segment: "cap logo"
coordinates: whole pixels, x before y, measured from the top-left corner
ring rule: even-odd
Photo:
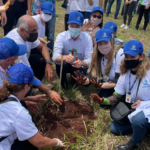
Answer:
[[[136,50],[136,46],[134,45],[133,44],[131,50]]]
[[[76,19],[79,21],[80,21],[80,16]]]
[[[24,83],[29,83],[29,79],[28,78],[24,78]]]
[[[109,28],[113,29],[113,25]]]
[[[53,11],[53,7],[52,6],[51,11]]]
[[[107,34],[105,33],[104,32],[103,37],[107,37]]]

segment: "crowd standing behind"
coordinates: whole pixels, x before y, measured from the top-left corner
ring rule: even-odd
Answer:
[[[68,85],[67,74],[70,74],[72,87],[76,83],[85,87],[92,84],[100,90],[98,94],[92,93],[90,97],[94,102],[98,103],[101,107],[110,109],[110,115],[113,121],[110,126],[111,132],[117,136],[132,134],[130,141],[123,145],[116,147],[116,150],[135,150],[140,146],[144,137],[150,129],[150,100],[149,96],[150,86],[150,63],[148,57],[150,57],[150,50],[146,57],[143,45],[139,40],[131,40],[125,43],[117,37],[117,31],[118,27],[116,23],[112,21],[107,21],[103,27],[104,19],[104,14],[109,17],[114,0],[105,0],[103,10],[103,0],[64,0],[62,7],[66,9],[64,20],[65,31],[58,34],[54,43],[56,16],[56,0],[0,0],[1,24],[3,28],[5,37],[0,40],[0,127],[0,150],[35,150],[43,148],[57,147],[65,147],[65,145],[61,140],[48,138],[41,135],[33,122],[28,110],[38,114],[39,108],[39,103],[45,103],[49,100],[45,99],[46,94],[56,103],[62,105],[63,101],[58,93],[53,90],[42,83],[43,76],[47,77],[49,82],[54,81],[54,75],[51,58],[52,58],[55,64],[58,77],[62,74],[61,85],[63,89],[68,89]],[[149,22],[150,10],[150,0],[125,0],[122,11],[123,19],[123,23],[120,27],[125,29],[129,29],[132,19],[133,12],[138,14],[138,18],[135,27],[137,31],[144,14],[144,21],[143,32],[145,32]],[[119,10],[121,6],[122,0],[116,0],[116,10],[114,15],[114,19],[118,19]],[[44,92],[43,94],[31,96],[32,90],[37,88]],[[60,69],[62,64],[63,68],[61,73]],[[28,8],[28,15],[26,14]]]

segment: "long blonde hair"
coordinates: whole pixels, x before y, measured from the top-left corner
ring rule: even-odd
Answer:
[[[99,52],[97,44],[96,44],[93,51],[92,60],[90,65],[88,69],[88,73],[91,72],[91,75],[94,77],[100,77],[102,76],[101,69],[101,62],[103,55]],[[111,41],[111,45],[112,47],[110,51],[108,61],[106,66],[104,70],[104,74],[107,75],[110,73],[111,68],[112,64],[115,54],[114,44],[114,40],[113,38],[109,41]]]
[[[147,71],[150,70],[150,62],[147,56],[144,54],[145,56],[143,60],[139,65],[139,67],[136,73],[136,77],[139,79],[141,79],[145,76],[146,76]],[[125,74],[129,69],[127,67],[124,61],[125,60],[123,60],[120,67],[121,75]]]
[[[11,83],[5,79],[3,82],[3,87],[0,88],[0,101],[4,100],[4,99],[8,98],[9,95],[15,92],[19,92],[21,90],[25,87],[25,84],[17,84]],[[7,73],[6,75],[10,78],[9,74]]]

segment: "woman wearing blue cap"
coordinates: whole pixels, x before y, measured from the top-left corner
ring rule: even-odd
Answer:
[[[111,132],[117,135],[123,135],[132,134],[131,140],[126,144],[118,147],[117,146],[116,150],[133,150],[138,148],[141,144],[144,137],[146,133],[150,128],[150,100],[149,96],[150,88],[150,63],[148,59],[143,52],[143,46],[141,42],[136,40],[132,40],[127,42],[124,46],[124,51],[125,57],[123,62],[122,63],[120,68],[121,72],[121,76],[120,76],[115,88],[115,91],[112,96],[105,98],[96,97],[92,96],[91,98],[96,102],[102,104],[116,104],[112,106],[117,106],[117,101],[119,104],[121,99],[125,94],[125,98],[121,101],[127,106],[128,105],[131,110],[131,108],[135,110],[131,112],[127,114],[127,120],[124,122],[121,121],[116,119],[113,121],[110,127],[111,128]],[[124,109],[118,107],[118,111],[120,112],[125,111],[121,109]],[[118,113],[115,114],[118,115]]]
[[[82,28],[82,31],[88,31],[92,38],[93,42],[93,46],[95,46],[96,42],[95,40],[95,36],[96,32],[102,28],[103,24],[103,15],[104,11],[103,8],[102,8],[99,6],[96,7],[95,6],[92,10],[89,22],[88,21],[89,20],[85,19],[86,20],[84,21],[89,23],[84,24]]]
[[[103,28],[106,29],[110,29],[113,37],[114,39],[114,44],[119,45],[121,47],[123,47],[124,42],[120,39],[117,38],[117,28],[118,28],[116,23],[112,21],[108,21],[110,22],[106,22]]]
[[[33,72],[31,68],[23,64],[19,64],[12,66],[7,72],[7,76],[3,83],[3,88],[0,88],[0,114],[1,118],[0,123],[0,149],[3,150],[37,150],[43,148],[48,148],[57,146],[59,147],[63,147],[65,146],[61,140],[57,139],[52,139],[45,137],[44,137],[40,134],[32,121],[32,119],[29,113],[20,103],[21,99],[23,99],[30,89],[32,85],[33,85],[37,86],[41,84],[41,81],[35,78]],[[19,142],[16,143],[15,139],[19,138]]]
[[[95,47],[93,52],[92,59],[88,72],[90,72],[93,78],[94,77],[103,78],[103,84],[102,86],[100,82],[101,78],[97,83],[96,79],[92,78],[94,79],[91,81],[97,88],[97,86],[101,89],[99,93],[99,96],[102,97],[107,97],[113,94],[115,86],[120,74],[120,66],[121,62],[124,57],[123,55],[121,56],[122,52],[123,54],[123,49],[121,49],[116,53],[115,53],[112,36],[110,30],[106,29],[102,29],[96,33],[96,41],[97,45]],[[95,93],[94,95],[96,95]]]

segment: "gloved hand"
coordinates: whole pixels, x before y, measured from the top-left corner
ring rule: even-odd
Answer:
[[[53,139],[56,139],[58,142],[56,146],[57,147],[66,147],[64,143],[60,140],[56,138]]]

